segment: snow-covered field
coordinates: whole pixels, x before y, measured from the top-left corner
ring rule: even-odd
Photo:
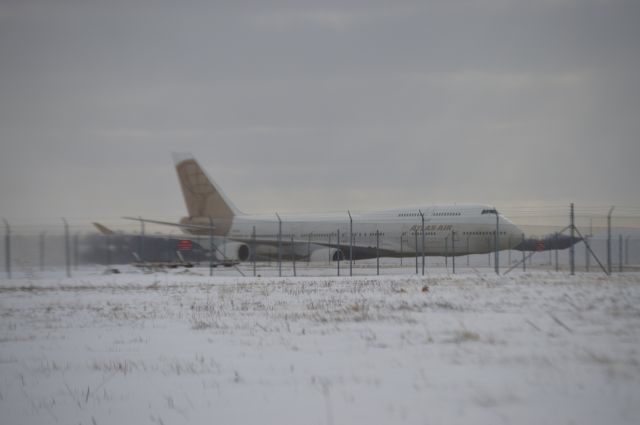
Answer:
[[[570,276],[544,271],[497,276],[465,270],[454,276],[431,268],[425,278],[413,275],[342,277],[260,277],[208,276],[208,270],[146,274],[129,268],[116,275],[103,275],[99,269],[86,269],[69,279],[59,271],[0,281],[0,423],[5,424],[143,424],[205,423],[210,424],[498,424],[640,424],[640,274],[606,276],[595,273]]]

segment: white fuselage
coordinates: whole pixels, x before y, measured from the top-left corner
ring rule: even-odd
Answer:
[[[279,222],[277,215],[236,215],[224,239],[239,242],[275,247],[279,240],[302,257],[310,246],[340,247],[346,256],[351,245],[358,251],[378,248],[384,255],[399,256],[409,256],[423,252],[423,225],[420,210],[424,215],[424,255],[462,255],[495,251],[496,241],[496,214],[494,208],[484,205],[438,205],[412,208],[404,208],[352,214],[352,225],[348,213],[282,215]],[[498,246],[500,250],[512,248],[522,241],[522,230],[500,214],[498,226]],[[349,238],[353,232],[353,241]],[[255,240],[253,234],[255,228]]]

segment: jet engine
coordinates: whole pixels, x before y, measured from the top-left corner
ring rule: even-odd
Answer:
[[[344,260],[344,256],[341,250],[336,248],[320,248],[312,251],[310,261],[313,262],[325,262],[330,260],[333,261]]]
[[[248,258],[249,260],[250,252],[249,246],[243,243],[235,242],[227,242],[219,245],[215,251],[215,256],[220,260],[229,260],[246,261]]]

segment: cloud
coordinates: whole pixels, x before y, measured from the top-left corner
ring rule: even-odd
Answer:
[[[640,64],[639,3],[631,1],[487,1],[367,2],[349,0],[324,2],[190,2],[187,6],[170,1],[77,2],[73,1],[4,2],[0,8],[0,196],[3,215],[16,216],[29,212],[61,215],[70,210],[119,216],[155,211],[181,215],[183,209],[169,156],[170,151],[192,151],[246,211],[364,208],[437,201],[526,202],[530,199],[555,201],[571,199],[602,203],[638,199],[638,171],[633,159],[640,157],[639,133],[640,91],[636,74]]]
[[[272,7],[266,8],[255,14],[250,16],[250,20],[259,29],[263,29],[279,31],[294,31],[314,29],[337,31],[357,30],[368,25],[374,25],[384,22],[405,18],[421,9],[420,2],[395,2],[391,5],[387,2],[373,1],[355,1],[349,2],[333,1],[317,2],[310,1],[306,2],[283,2]]]

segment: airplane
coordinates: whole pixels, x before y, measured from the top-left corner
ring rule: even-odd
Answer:
[[[180,227],[184,233],[211,237],[215,241],[217,253],[228,260],[246,261],[258,257],[305,258],[310,261],[334,261],[348,259],[354,260],[381,257],[412,257],[417,255],[434,256],[457,256],[495,252],[497,226],[499,250],[513,249],[523,241],[523,232],[493,207],[479,204],[461,204],[425,205],[357,213],[323,213],[279,215],[275,214],[245,214],[235,206],[218,185],[207,174],[191,154],[172,154],[188,214],[178,222],[172,222],[126,217],[128,219]]]
[[[83,239],[82,259],[87,262],[94,263],[119,264],[130,263],[135,260],[132,264],[137,267],[148,268],[165,268],[192,267],[194,263],[207,261],[209,253],[194,237],[178,237],[166,235],[145,235],[117,232],[100,223],[94,222],[94,227],[99,231],[99,235],[88,235]]]

